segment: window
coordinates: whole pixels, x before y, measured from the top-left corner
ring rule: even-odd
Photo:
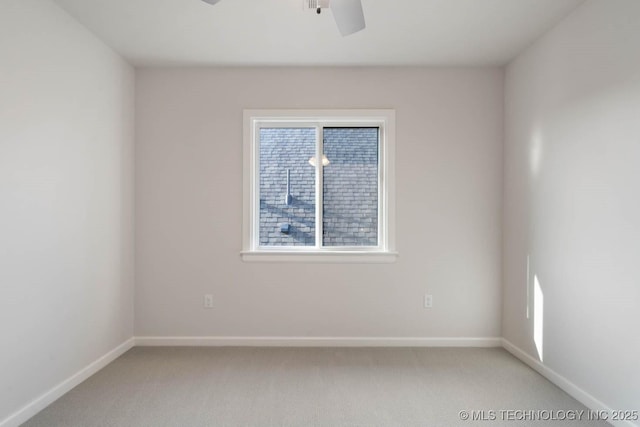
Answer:
[[[262,111],[246,110],[245,115],[244,177],[245,181],[244,202],[243,259],[249,261],[391,262],[395,260],[393,175],[394,171],[394,112],[390,110],[287,111],[275,110]]]

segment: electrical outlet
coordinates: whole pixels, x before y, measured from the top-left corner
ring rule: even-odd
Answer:
[[[210,309],[213,308],[213,295],[209,294],[205,294],[207,295],[204,295],[204,308]]]
[[[424,299],[424,308],[432,308],[433,306],[433,296],[429,294],[425,294]]]

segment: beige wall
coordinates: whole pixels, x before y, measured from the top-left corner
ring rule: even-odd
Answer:
[[[50,0],[3,0],[0,4],[0,385],[0,421],[123,342],[133,334],[133,118],[134,70]]]
[[[640,75],[640,2],[633,0],[593,0],[585,3],[557,27],[524,53],[508,67],[506,82],[504,293],[503,333],[506,338],[597,399],[615,409],[638,410],[640,399],[640,340],[637,335],[640,319]],[[536,323],[542,321],[539,338],[542,350],[535,343]],[[543,303],[535,298],[536,279],[541,291]],[[542,309],[536,319],[535,306]],[[531,313],[527,319],[527,300]]]
[[[249,69],[142,69],[137,72],[136,231],[136,336],[426,337],[499,337],[501,333],[501,207],[503,74],[499,69],[446,69],[255,68]],[[397,116],[396,154],[397,160],[397,239],[400,258],[394,265],[245,263],[240,260],[242,219],[242,113],[244,108],[395,108]],[[215,310],[204,310],[202,301],[204,293],[214,294]],[[434,309],[426,310],[422,307],[425,291],[434,295]]]

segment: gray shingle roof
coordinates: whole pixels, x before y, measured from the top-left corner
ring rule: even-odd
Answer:
[[[313,246],[315,242],[315,170],[309,163],[309,159],[315,156],[315,129],[263,128],[260,133],[260,246]],[[324,199],[323,222],[323,245],[328,246],[377,246],[378,174],[378,128],[324,128],[324,152],[331,163],[324,168],[323,195]],[[290,173],[291,204],[286,204],[287,184],[287,169]],[[281,231],[281,225],[289,224],[288,232]]]

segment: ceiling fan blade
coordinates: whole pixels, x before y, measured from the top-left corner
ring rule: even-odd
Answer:
[[[209,4],[214,5],[220,1],[221,0],[201,0],[204,2]]]
[[[359,31],[365,28],[365,20],[361,0],[331,0],[330,6],[339,31],[344,37]]]

